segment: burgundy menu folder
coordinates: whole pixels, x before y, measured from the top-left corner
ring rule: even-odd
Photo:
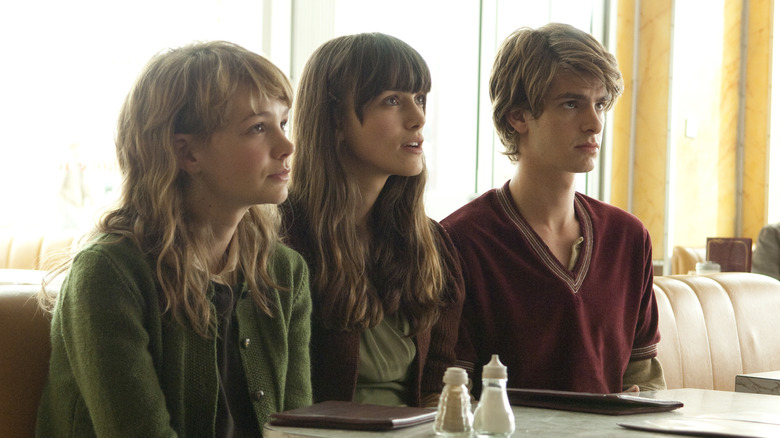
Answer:
[[[752,239],[735,237],[730,238],[709,237],[706,242],[706,259],[720,264],[722,272],[750,272],[752,263]]]

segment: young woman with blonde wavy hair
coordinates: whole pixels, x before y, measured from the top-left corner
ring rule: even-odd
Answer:
[[[123,176],[122,193],[117,206],[103,216],[85,247],[63,269],[68,272],[58,296],[42,292],[41,305],[52,312],[50,372],[39,409],[37,430],[38,436],[258,436],[270,413],[311,404],[309,349],[311,302],[308,286],[308,269],[301,256],[277,241],[279,217],[275,205],[286,199],[290,157],[294,149],[284,131],[293,97],[289,80],[268,59],[228,42],[206,42],[166,51],[152,58],[129,93],[120,112],[116,136],[116,151]]]
[[[422,202],[426,176],[423,148],[426,98],[431,86],[430,71],[419,53],[404,42],[385,34],[369,33],[334,38],[315,50],[302,72],[296,99],[292,136],[297,148],[293,161],[289,201],[283,205],[287,243],[303,254],[311,269],[314,310],[312,334],[312,382],[315,401],[334,399],[392,405],[431,405],[441,389],[444,370],[455,363],[454,350],[463,298],[462,282],[451,243],[441,227],[426,216]]]

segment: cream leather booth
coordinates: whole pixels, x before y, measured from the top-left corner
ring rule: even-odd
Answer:
[[[38,309],[35,294],[40,289],[40,285],[0,285],[0,438],[16,438],[33,437],[38,403],[48,370],[48,360],[50,353],[49,326],[49,318]]]
[[[759,274],[730,272],[698,276],[687,275],[656,277],[654,283],[659,312],[659,327],[661,335],[658,357],[664,369],[667,385],[670,389],[687,387],[733,391],[735,387],[735,375],[740,374],[780,370],[780,282],[772,278]]]
[[[700,248],[690,247],[674,246],[671,258],[671,274],[676,275],[684,275],[696,270],[696,263],[706,261],[706,248],[702,247]]]
[[[55,258],[60,255],[66,255],[74,249],[77,241],[75,235],[62,232],[53,232],[48,234],[18,233],[0,230],[0,269],[18,269],[37,270],[49,268],[56,262]],[[47,266],[43,265],[48,262]]]
[[[656,277],[654,284],[659,310],[659,325],[662,338],[659,347],[658,358],[663,366],[668,388],[689,387],[733,391],[737,374],[780,370],[780,281],[759,274],[747,273],[720,273],[701,276],[691,275]],[[34,299],[38,287],[33,285],[0,285],[0,437],[33,437],[37,405],[47,371],[50,346],[48,335],[49,319],[41,314]]]

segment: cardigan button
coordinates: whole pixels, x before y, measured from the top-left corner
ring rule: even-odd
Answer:
[[[253,395],[254,400],[257,401],[261,401],[264,397],[264,392],[261,390],[257,390]]]
[[[244,338],[241,342],[241,346],[244,348],[248,348],[251,342],[251,339],[249,338]]]

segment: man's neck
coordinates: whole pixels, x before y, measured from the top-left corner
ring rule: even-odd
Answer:
[[[566,174],[552,175],[548,173],[540,174],[531,169],[525,170],[519,162],[515,172],[509,183],[510,191],[514,202],[520,212],[529,223],[552,224],[561,222],[574,217],[574,207],[575,185],[574,174]]]
[[[574,209],[574,198],[575,194],[573,174],[552,177],[548,174],[544,175],[533,175],[533,171],[525,172],[519,165],[509,183],[509,188],[512,198],[520,213],[530,226],[542,239],[561,263],[566,266],[571,253],[571,247],[581,233]]]

